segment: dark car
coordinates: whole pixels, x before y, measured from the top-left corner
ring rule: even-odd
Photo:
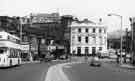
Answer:
[[[100,62],[98,57],[93,57],[90,63],[90,66],[95,66],[100,67],[101,66],[101,62]]]

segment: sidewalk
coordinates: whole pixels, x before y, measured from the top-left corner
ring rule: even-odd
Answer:
[[[128,64],[123,64],[121,65],[120,66],[120,67],[126,69],[135,70],[135,66]]]
[[[77,57],[71,57],[71,60],[75,62],[85,62],[85,57],[79,57],[75,56]],[[112,59],[104,58],[99,58],[99,61],[104,62],[109,62],[113,63],[116,62],[116,59]],[[93,57],[88,57],[88,60],[86,61],[90,62],[92,58]]]
[[[22,64],[26,64],[33,63],[39,63],[41,61],[22,61],[21,65]]]
[[[110,63],[116,63],[116,59],[112,59],[104,58],[103,59],[99,59],[100,61]]]
[[[70,60],[73,62],[85,62],[86,58],[85,60],[85,56],[79,57],[77,56],[73,56],[75,57],[71,57]],[[90,61],[92,57],[88,57],[87,61]]]

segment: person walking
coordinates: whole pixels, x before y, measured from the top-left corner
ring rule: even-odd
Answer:
[[[116,56],[117,54],[116,62],[119,63],[119,58],[120,56],[117,50],[116,51]]]

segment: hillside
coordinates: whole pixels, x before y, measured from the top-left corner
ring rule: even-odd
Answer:
[[[120,30],[116,30],[116,31],[109,32],[108,35],[108,39],[116,39],[120,38],[121,34],[121,31]],[[122,36],[123,36],[127,33],[125,31],[122,31]]]

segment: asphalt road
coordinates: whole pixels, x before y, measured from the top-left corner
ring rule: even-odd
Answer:
[[[44,81],[45,79],[45,77],[49,67],[52,65],[58,64],[59,63],[63,63],[61,62],[53,62],[49,63],[40,63],[26,64],[19,66],[8,68],[0,69],[0,81]]]
[[[135,79],[135,70],[129,70],[120,68],[119,66],[115,64],[103,63],[101,67],[92,67],[88,65],[90,64],[85,64],[86,63],[82,64],[75,64],[71,66],[73,67],[64,67],[64,71],[67,76],[68,77],[70,81],[134,81]]]

